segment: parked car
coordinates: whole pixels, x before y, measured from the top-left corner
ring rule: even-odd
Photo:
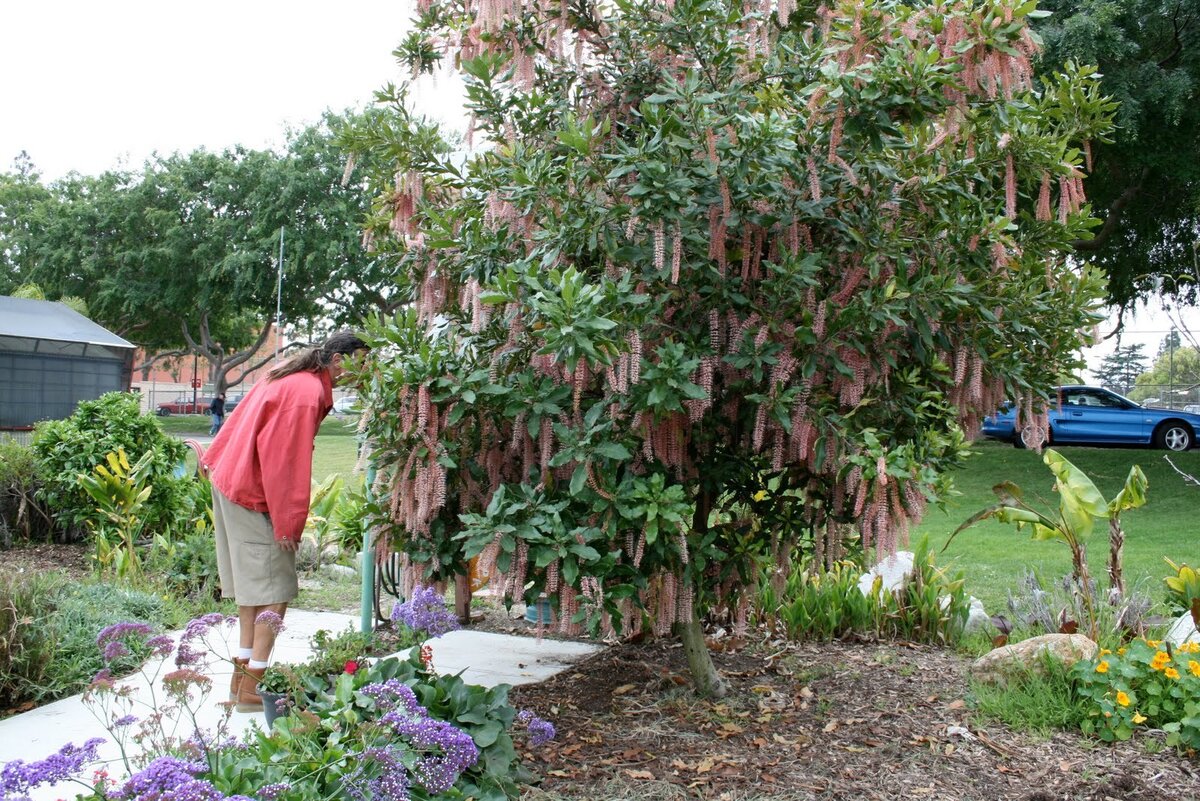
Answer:
[[[1196,432],[1200,430],[1200,415],[1178,410],[1142,406],[1124,397],[1101,387],[1074,385],[1056,388],[1057,399],[1052,396],[1049,412],[1050,434],[1048,444],[1120,444],[1149,446],[1175,451],[1185,451],[1196,445]],[[982,431],[986,437],[1013,442],[1018,448],[1028,444],[1015,429],[1013,404],[1005,403],[1001,410],[984,420]]]
[[[353,395],[349,395],[336,400],[333,405],[333,412],[340,414],[355,414],[359,412],[359,400],[357,396]]]
[[[245,396],[245,393],[240,393],[235,395],[226,395],[225,414],[228,417]]]
[[[156,415],[161,416],[169,416],[173,414],[207,414],[212,400],[212,396],[198,396],[194,402],[191,395],[182,395],[169,402],[161,403],[156,406]]]

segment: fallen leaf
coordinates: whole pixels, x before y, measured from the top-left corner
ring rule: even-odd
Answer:
[[[712,771],[716,764],[716,761],[710,757],[706,757],[694,766],[695,773],[706,773]]]
[[[966,707],[966,702],[962,699],[956,699],[947,705],[946,708],[948,710],[953,710],[962,709]]]
[[[632,779],[639,780],[653,780],[657,777],[652,772],[644,770],[637,770],[628,769],[621,771]]]
[[[824,728],[823,727],[823,732],[828,733],[832,732],[837,729],[838,725],[838,721],[835,719],[826,724]]]
[[[628,684],[622,685],[613,690],[611,695],[616,696],[626,694],[636,689],[638,685],[630,683],[632,684]]]

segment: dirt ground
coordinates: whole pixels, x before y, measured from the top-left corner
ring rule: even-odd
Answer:
[[[538,779],[522,796],[525,801],[593,800],[666,801],[707,798],[716,801],[798,801],[802,799],[911,799],[1053,801],[1195,801],[1200,798],[1200,759],[1179,756],[1151,735],[1115,746],[1090,741],[1070,731],[1043,738],[977,720],[972,712],[966,675],[970,659],[946,649],[896,642],[839,642],[824,644],[753,643],[716,650],[713,658],[732,691],[720,701],[699,701],[691,692],[683,649],[669,640],[614,645],[545,682],[512,688],[511,701],[554,722],[559,736],[547,746],[525,753],[525,762]],[[67,570],[76,576],[87,573],[87,555],[76,546],[42,546],[0,553],[0,565],[6,570]],[[475,625],[486,630],[535,636],[535,628],[497,609],[484,609]]]

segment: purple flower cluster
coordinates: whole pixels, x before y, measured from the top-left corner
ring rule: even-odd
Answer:
[[[189,622],[180,638],[178,650],[175,659],[176,666],[180,668],[195,666],[204,662],[208,649],[197,649],[194,643],[199,640],[202,644],[210,630],[221,625],[229,625],[235,622],[237,617],[214,612],[195,618]]]
[[[377,708],[384,713],[379,721],[406,740],[412,749],[424,753],[412,768],[414,779],[425,789],[434,794],[446,791],[453,786],[462,772],[475,764],[479,757],[479,750],[470,735],[447,722],[431,718],[427,710],[421,706],[411,688],[397,678],[363,687],[362,693],[376,700]],[[399,779],[391,777],[388,792],[398,791]],[[388,768],[390,761],[384,760],[385,778],[394,771]],[[387,796],[402,798],[406,796]]]
[[[274,801],[277,797],[291,788],[290,783],[276,783],[274,784],[265,785],[259,789],[258,796],[261,801]]]
[[[447,722],[427,717],[410,716],[397,709],[380,719],[408,742],[414,749],[430,752],[419,758],[411,770],[417,782],[432,794],[441,793],[453,786],[461,773],[475,764],[479,757],[479,750],[470,735]]]
[[[391,617],[392,621],[402,623],[416,632],[423,632],[428,636],[434,638],[459,628],[458,618],[446,606],[442,596],[432,587],[415,587],[411,597],[408,601],[393,606]]]
[[[152,634],[152,627],[145,623],[127,621],[113,624],[103,629],[97,637],[96,643],[98,647],[103,647],[110,642],[122,640],[133,633],[144,638]]]
[[[200,761],[188,761],[170,756],[161,756],[152,761],[146,768],[130,777],[117,795],[127,801],[225,801],[225,796],[205,780],[196,777],[208,769],[207,763]]]
[[[0,797],[6,798],[24,796],[29,789],[45,784],[52,784],[71,778],[82,770],[83,765],[96,759],[98,746],[105,741],[101,738],[92,738],[79,747],[69,743],[47,758],[29,763],[18,759],[7,763],[0,770]]]
[[[554,739],[556,735],[556,730],[552,723],[535,715],[529,710],[521,710],[517,716],[517,721],[525,727],[529,737],[529,744],[533,747],[539,747]]]
[[[420,704],[411,688],[399,679],[392,678],[381,683],[377,683],[365,686],[361,693],[375,700],[377,709],[384,713],[396,710],[401,710],[413,716],[427,716],[427,712]]]
[[[402,760],[403,751],[396,746],[384,748],[372,748],[363,753],[363,757],[383,769],[380,774],[371,779],[368,786],[371,798],[386,801],[409,801],[409,783],[408,772]]]
[[[255,625],[265,625],[276,635],[282,633],[285,629],[282,616],[272,610],[268,610],[262,612],[255,617]]]

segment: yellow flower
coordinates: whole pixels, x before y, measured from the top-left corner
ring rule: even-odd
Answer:
[[[1119,655],[1123,655],[1127,652],[1125,647],[1119,647],[1117,651],[1118,656]]]
[[[1157,648],[1161,642],[1157,640],[1145,639],[1144,641],[1151,647]]]
[[[1150,667],[1155,670],[1161,670],[1169,663],[1170,659],[1169,655],[1166,652],[1160,651],[1155,654],[1150,664]]]
[[[753,500],[761,502],[766,498],[768,494],[766,490],[760,490],[753,495]]]
[[[1101,648],[1098,655],[1103,656],[1109,655],[1113,652],[1109,649],[1103,648]]]
[[[1140,724],[1146,721],[1148,719],[1139,713],[1135,713],[1131,721],[1135,724]]]
[[[1189,660],[1188,664],[1188,668],[1191,673],[1196,676],[1200,678],[1200,663],[1195,660]]]
[[[1187,642],[1180,645],[1177,650],[1183,653],[1200,653],[1200,643],[1194,642]]]
[[[1164,674],[1168,679],[1176,680],[1180,678],[1180,673],[1175,668],[1171,667],[1167,667],[1164,672]]]
[[[1102,674],[1107,672],[1109,668],[1109,663],[1106,661],[1101,661],[1095,666],[1095,671]]]
[[[1118,691],[1116,698],[1116,702],[1121,706],[1126,707],[1130,705],[1131,701],[1130,697],[1123,691]]]

